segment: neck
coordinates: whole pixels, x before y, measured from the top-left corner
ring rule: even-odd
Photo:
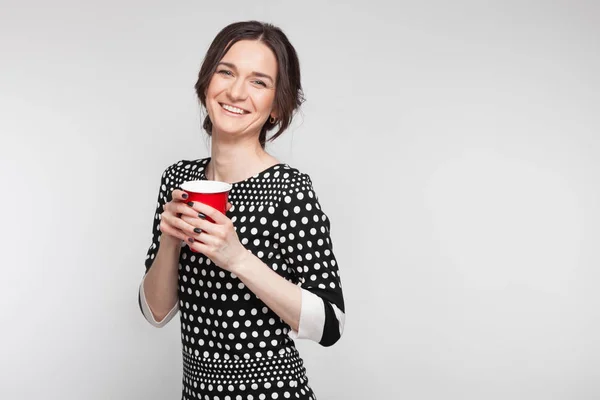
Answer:
[[[231,141],[222,140],[220,135],[213,132],[211,150],[211,159],[205,172],[207,179],[231,183],[242,181],[279,162],[264,150],[260,145],[256,137],[246,138],[237,138]]]

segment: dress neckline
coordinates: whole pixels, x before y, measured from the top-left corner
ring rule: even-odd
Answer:
[[[233,186],[237,186],[243,183],[246,183],[251,180],[258,178],[274,169],[289,167],[286,163],[277,163],[245,179],[236,182],[230,183]],[[212,157],[208,157],[202,160],[203,164],[201,171],[199,171],[199,176],[200,180],[208,180],[205,173],[207,165],[208,165]]]

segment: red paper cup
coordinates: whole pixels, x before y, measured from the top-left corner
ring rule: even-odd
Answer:
[[[231,190],[232,185],[224,182],[207,180],[198,180],[194,181],[187,181],[181,185],[181,189],[189,195],[187,201],[198,202],[211,206],[224,214],[226,213],[226,209],[229,191]],[[207,216],[206,219],[214,223],[214,220]]]

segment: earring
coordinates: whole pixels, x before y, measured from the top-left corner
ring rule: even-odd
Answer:
[[[271,124],[275,124],[276,120],[272,115],[269,119],[269,121]]]

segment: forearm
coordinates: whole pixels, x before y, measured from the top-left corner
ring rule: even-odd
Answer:
[[[157,255],[144,279],[143,288],[146,300],[150,308],[155,319],[159,321],[163,319],[176,304],[178,297],[178,263],[181,247],[181,240],[163,234]]]
[[[279,275],[265,264],[260,259],[248,252],[236,265],[232,266],[231,271],[258,297],[274,312],[295,331],[298,331],[302,302],[301,288]]]

